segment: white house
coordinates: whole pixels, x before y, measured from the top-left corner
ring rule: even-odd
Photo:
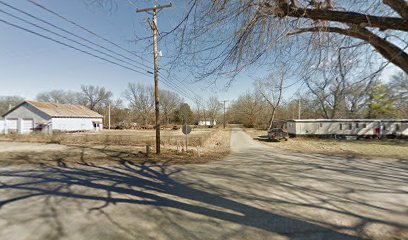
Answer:
[[[216,126],[216,121],[215,119],[213,120],[199,120],[197,124],[199,126]]]
[[[289,135],[294,136],[355,136],[362,137],[379,136],[377,137],[385,136],[408,137],[408,119],[300,119],[298,120],[293,120],[287,121],[287,128]]]
[[[23,134],[35,131],[46,133],[59,132],[93,131],[100,131],[103,127],[103,116],[81,105],[60,104],[30,101],[25,101],[10,110],[2,116],[4,120],[0,120],[0,133],[11,133],[13,132]]]

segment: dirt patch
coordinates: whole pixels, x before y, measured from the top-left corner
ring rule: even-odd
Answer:
[[[380,157],[385,158],[408,159],[408,141],[376,140],[337,140],[325,139],[303,138],[290,138],[289,141],[273,142],[262,142],[269,146],[305,153],[313,153],[333,155],[351,156],[371,158]],[[255,139],[260,136],[265,134],[266,131],[250,129],[244,130]]]
[[[0,145],[0,153],[9,152],[34,152],[55,151],[61,151],[67,149],[67,147],[63,145],[53,144],[30,143],[26,143],[6,142],[1,142]]]
[[[64,145],[60,144],[24,143],[18,142],[0,142],[0,166],[23,164],[40,164],[63,165],[80,163],[81,164],[106,164],[127,161],[139,164],[145,162],[160,164],[194,164],[220,160],[230,152],[230,130],[217,130],[210,132],[212,133],[201,146],[190,146],[186,152],[184,145],[168,145],[162,146],[162,152],[160,156],[154,154],[154,146],[151,147],[151,154],[147,155],[145,145],[129,146],[111,145],[78,144],[68,144]]]

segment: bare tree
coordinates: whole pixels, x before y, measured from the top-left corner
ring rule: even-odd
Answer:
[[[39,101],[56,103],[67,104],[78,104],[82,102],[83,100],[81,93],[72,91],[60,90],[53,90],[46,92],[42,92],[38,94],[37,93],[36,99]]]
[[[23,102],[24,100],[25,99],[19,96],[0,96],[0,117],[3,113],[4,114],[13,107],[14,107]]]
[[[171,33],[175,33],[170,41],[178,44],[175,54],[175,62],[173,66],[182,68],[189,67],[197,73],[196,77],[203,78],[220,74],[234,76],[243,70],[255,64],[265,64],[271,66],[279,57],[291,55],[293,63],[297,63],[298,67],[305,67],[324,61],[330,53],[327,47],[335,48],[348,47],[359,48],[366,55],[360,58],[373,57],[372,62],[379,62],[379,58],[391,63],[408,73],[408,55],[405,50],[408,45],[408,15],[408,2],[403,0],[369,1],[371,2],[346,0],[342,1],[302,0],[267,0],[263,1],[251,0],[234,1],[230,0],[198,1],[190,1],[185,16]],[[384,69],[382,65],[372,72]],[[373,48],[377,54],[371,56]]]
[[[333,53],[329,59],[313,67],[313,71],[310,72],[310,76],[304,78],[305,82],[310,94],[314,97],[317,102],[323,117],[329,119],[343,117],[355,117],[359,111],[363,109],[366,104],[368,90],[372,84],[380,76],[377,74],[372,74],[365,78],[366,64],[360,64],[359,53],[350,48],[341,48]]]
[[[200,97],[195,97],[194,100],[196,113],[196,117],[195,117],[197,122],[203,119],[206,120],[205,117],[205,108],[203,99]],[[201,118],[201,117],[203,113],[204,118]]]
[[[399,117],[406,118],[408,118],[408,74],[406,74],[402,72],[393,75],[390,82],[390,86],[393,91],[393,94],[396,100],[397,108],[399,112]]]
[[[178,94],[170,91],[165,90],[161,90],[159,93],[160,99],[160,104],[161,110],[163,113],[164,120],[167,125],[168,125],[171,118],[171,116],[183,101],[182,100]]]
[[[244,124],[244,126],[249,127],[254,127],[263,114],[260,114],[263,109],[263,103],[262,98],[259,93],[255,91],[256,92],[248,92],[238,97],[238,99],[231,104],[229,112],[233,117],[234,121]]]
[[[143,125],[148,125],[154,110],[154,88],[150,86],[146,86],[141,84],[129,83],[127,88],[123,94],[125,98],[129,101],[129,108],[142,118]]]
[[[206,107],[208,118],[211,120],[216,120],[221,109],[222,108],[221,105],[220,100],[219,102],[218,97],[214,96],[210,96],[208,100],[207,101],[207,107]]]
[[[271,109],[271,112],[268,129],[272,129],[277,110],[280,105],[282,98],[284,81],[286,77],[286,71],[281,71],[277,74],[271,74],[267,77],[263,79],[257,80],[255,84],[256,86],[256,91],[260,93]]]
[[[100,110],[104,104],[106,105],[109,101],[112,96],[113,96],[112,92],[108,91],[103,87],[96,86],[90,85],[82,85],[81,87],[84,104],[92,110]]]

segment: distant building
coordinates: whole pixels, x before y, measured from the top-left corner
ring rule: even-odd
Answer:
[[[0,133],[16,133],[25,134],[35,132],[39,132],[48,133],[57,132],[100,131],[103,127],[103,116],[81,105],[60,104],[30,101],[25,101],[10,110],[2,116],[3,118],[0,122]]]
[[[299,119],[297,120],[291,120],[287,121],[287,130],[290,136],[336,136],[343,137],[341,136],[374,137],[392,136],[399,137],[408,137],[408,119]]]
[[[199,126],[216,126],[216,120],[199,120],[197,124]]]

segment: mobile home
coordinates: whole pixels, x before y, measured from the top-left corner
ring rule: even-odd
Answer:
[[[368,137],[408,137],[408,119],[300,119],[296,120],[289,120],[287,123],[287,129],[290,136],[309,136],[332,137],[343,137],[347,136]]]

